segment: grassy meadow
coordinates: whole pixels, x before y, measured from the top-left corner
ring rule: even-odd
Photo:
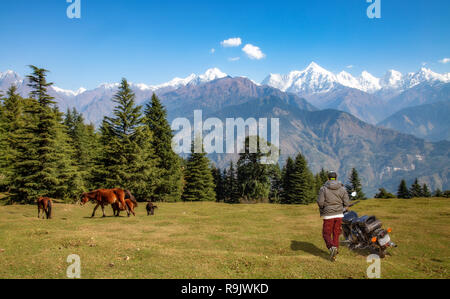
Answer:
[[[331,263],[321,236],[321,222],[316,205],[304,206],[288,206],[264,204],[250,205],[231,205],[207,203],[160,203],[155,216],[147,217],[144,203],[137,208],[137,217],[113,218],[111,207],[107,207],[107,218],[101,218],[100,208],[95,219],[89,218],[94,206],[90,204],[84,207],[60,204],[54,205],[54,218],[50,220],[37,219],[37,208],[33,206],[0,206],[0,278],[41,278],[64,279],[69,265],[66,260],[71,253],[81,256],[81,278],[216,278],[220,279],[275,278],[365,278],[368,264],[366,260],[367,252],[352,252],[343,247],[336,263]],[[382,278],[450,278],[450,203],[448,199],[426,198],[407,200],[368,200],[356,206],[354,210],[361,214],[374,214],[382,220],[385,226],[393,229],[392,238],[398,245],[381,263]]]

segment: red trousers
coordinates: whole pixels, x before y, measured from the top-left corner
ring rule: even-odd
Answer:
[[[334,219],[324,220],[323,229],[323,237],[325,241],[327,248],[329,249],[333,247],[339,248],[339,239],[342,232],[342,218],[336,218]]]

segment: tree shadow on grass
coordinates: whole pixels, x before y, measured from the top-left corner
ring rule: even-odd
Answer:
[[[319,248],[315,245],[311,243],[307,242],[297,241],[291,241],[291,249],[294,251],[302,251],[307,253],[313,255],[320,257],[324,259],[329,260],[329,253],[326,251]]]

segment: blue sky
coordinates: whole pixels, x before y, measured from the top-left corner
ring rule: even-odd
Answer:
[[[80,87],[93,88],[104,82],[118,82],[123,76],[136,83],[156,84],[168,81],[176,76],[184,77],[192,73],[203,73],[207,68],[216,67],[233,76],[246,76],[259,82],[270,73],[286,73],[295,69],[304,69],[312,60],[335,73],[344,70],[358,76],[364,69],[377,76],[382,76],[388,68],[406,72],[417,71],[425,61],[434,72],[450,72],[450,63],[442,64],[437,61],[450,56],[450,0],[381,0],[382,19],[369,19],[365,13],[369,4],[364,0],[313,0],[277,1],[251,0],[195,1],[81,0],[82,19],[69,19],[66,14],[67,0],[16,0],[0,2],[0,71],[11,69],[22,75],[28,74],[27,64],[34,64],[51,70],[50,79],[62,88],[75,89]],[[262,59],[251,59],[241,50],[245,44],[257,45],[266,56]],[[240,37],[243,44],[239,47],[223,48],[219,42],[233,37]],[[238,61],[228,60],[240,56]]]

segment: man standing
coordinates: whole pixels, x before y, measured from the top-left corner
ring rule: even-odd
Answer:
[[[342,231],[342,223],[344,208],[349,207],[350,203],[349,197],[344,185],[337,180],[337,173],[332,171],[328,175],[328,180],[320,190],[317,202],[320,210],[320,215],[324,221],[323,226],[323,235],[326,245],[330,252],[330,260],[335,261],[338,253],[339,243],[339,238]]]

